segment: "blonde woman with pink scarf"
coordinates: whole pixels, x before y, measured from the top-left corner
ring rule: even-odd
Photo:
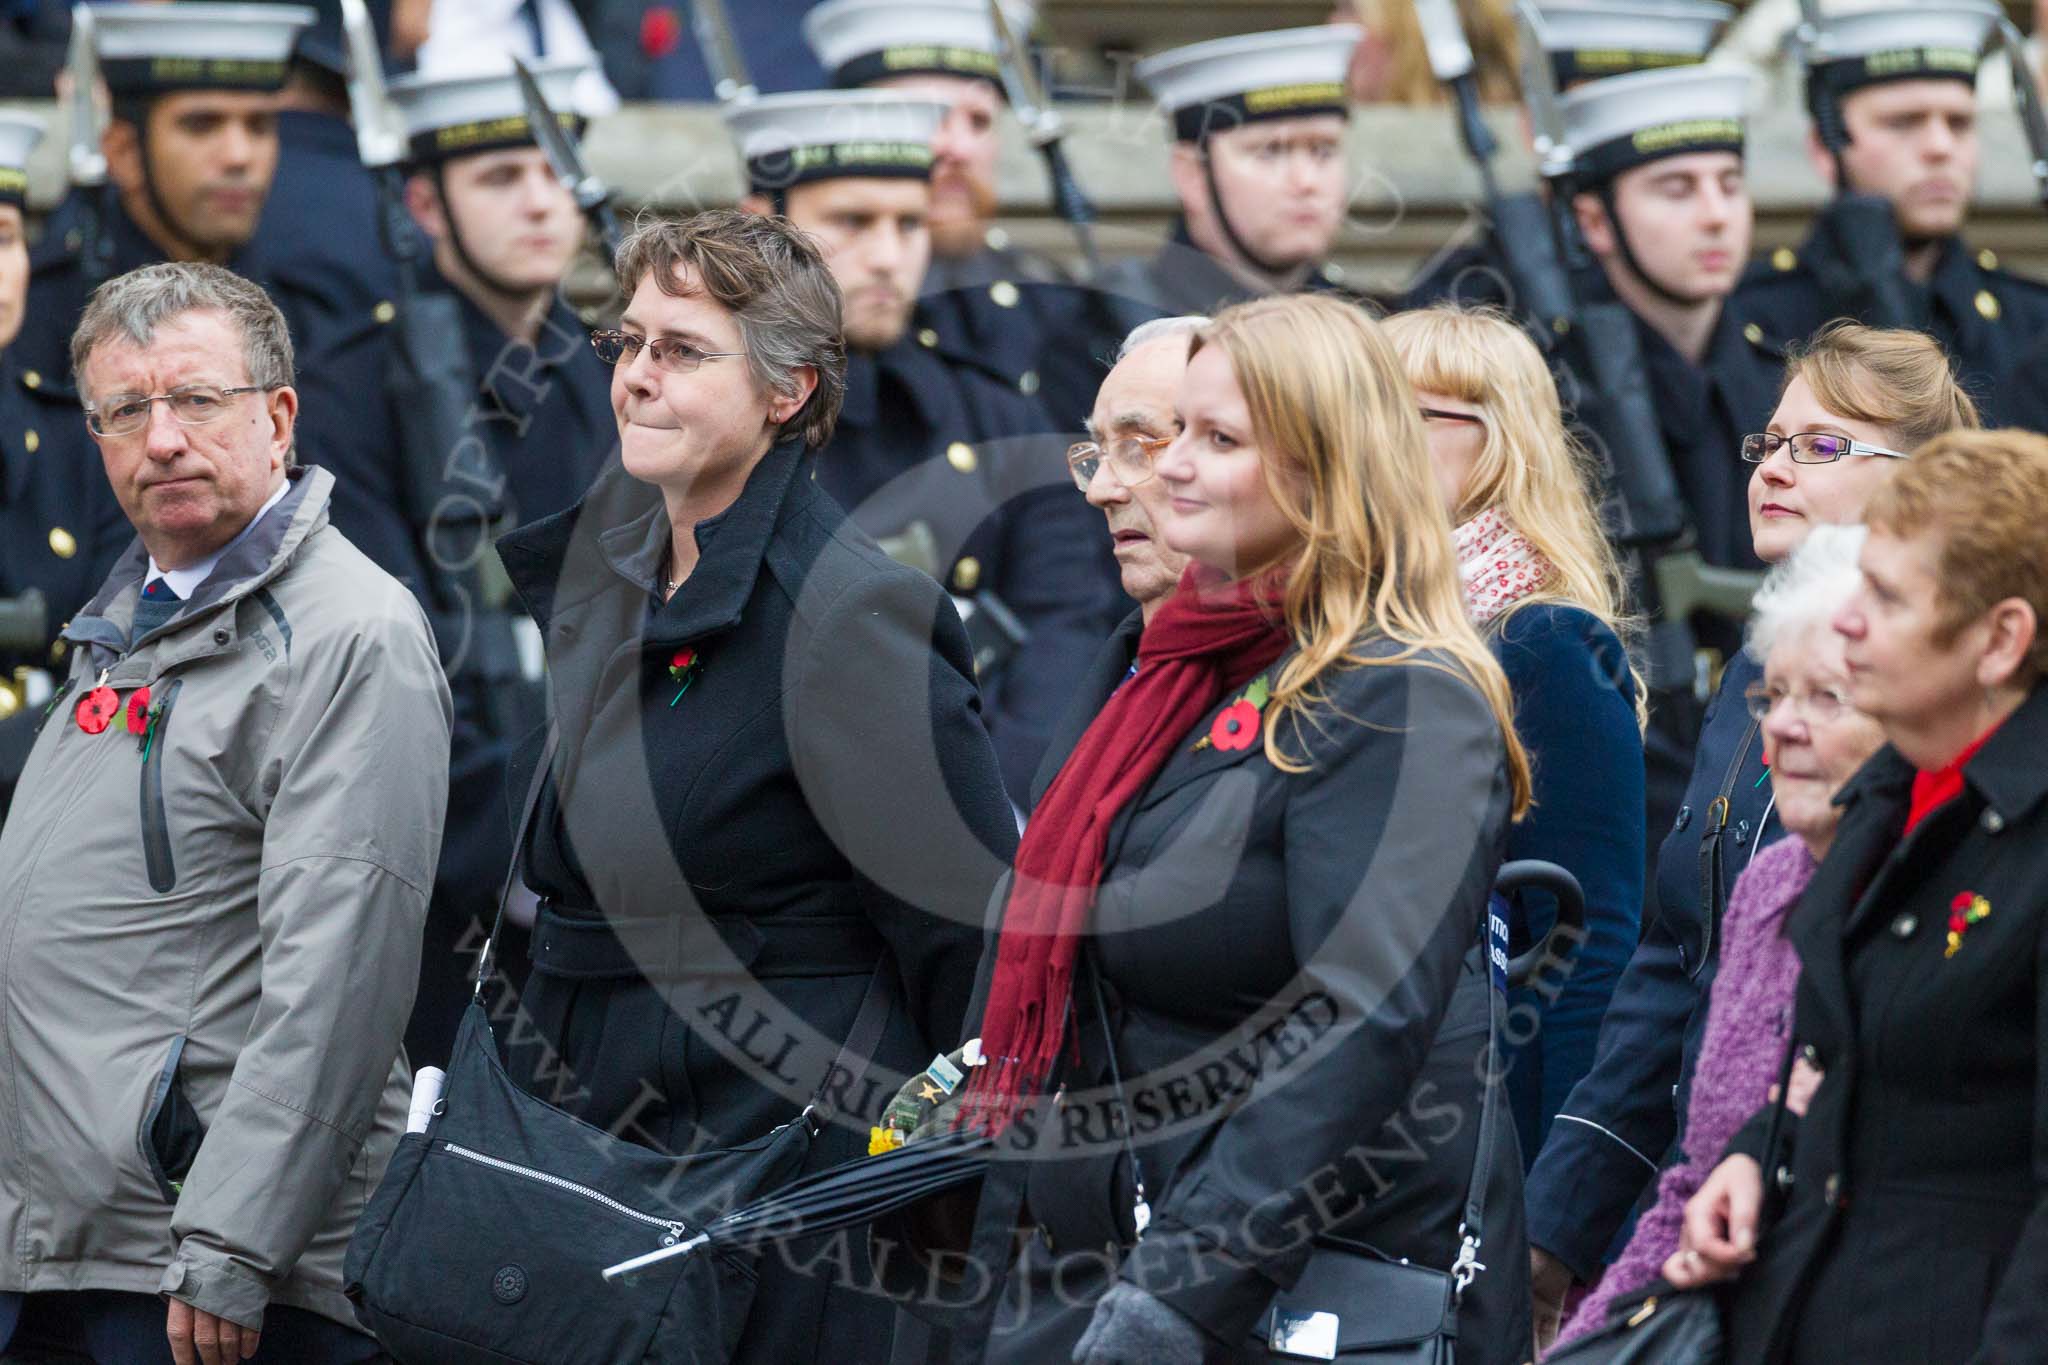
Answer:
[[[1572,871],[1587,894],[1586,936],[1570,969],[1543,974],[1511,1001],[1509,1092],[1524,1156],[1532,1158],[1570,1089],[1591,1066],[1601,1018],[1638,938],[1645,869],[1643,691],[1629,658],[1620,571],[1600,528],[1583,457],[1566,433],[1554,384],[1539,352],[1519,328],[1497,313],[1441,307],[1395,315],[1384,325],[1416,389],[1438,487],[1451,522],[1468,612],[1501,661],[1515,699],[1516,726],[1534,766],[1535,802],[1530,815],[1509,832],[1508,859],[1547,859]],[[1513,923],[1516,953],[1548,930],[1550,908],[1531,904],[1528,923]]]

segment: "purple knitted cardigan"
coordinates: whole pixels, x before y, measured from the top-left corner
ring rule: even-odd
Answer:
[[[1764,1102],[1783,1066],[1800,967],[1796,952],[1781,934],[1783,915],[1809,883],[1817,865],[1800,839],[1788,836],[1758,852],[1736,883],[1723,919],[1721,961],[1709,998],[1707,1022],[1692,1081],[1682,1158],[1660,1175],[1656,1202],[1638,1221],[1625,1248],[1559,1334],[1558,1347],[1605,1324],[1611,1304],[1657,1279],[1665,1262],[1678,1248],[1685,1204],[1700,1187],[1736,1133]]]

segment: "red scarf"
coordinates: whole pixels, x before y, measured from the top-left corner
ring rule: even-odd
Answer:
[[[1946,764],[1935,770],[1917,770],[1912,784],[1908,815],[1902,834],[1908,834],[1932,812],[1961,794],[1964,786],[1963,769],[1998,728],[1998,722],[1994,724]]]
[[[1136,674],[1114,694],[1077,743],[1030,818],[1018,850],[981,1031],[986,1066],[976,1071],[966,1109],[997,1132],[1048,1080],[1061,1045],[1079,944],[1097,895],[1109,829],[1121,810],[1138,796],[1215,703],[1274,662],[1289,644],[1270,583],[1226,582],[1191,564],[1176,591],[1142,632]]]

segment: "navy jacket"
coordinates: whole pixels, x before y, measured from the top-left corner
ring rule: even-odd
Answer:
[[[1592,1066],[1601,1019],[1639,935],[1645,860],[1642,822],[1635,817],[1643,802],[1643,739],[1635,715],[1635,687],[1622,643],[1605,623],[1580,607],[1543,603],[1510,612],[1490,638],[1514,696],[1516,727],[1533,763],[1535,804],[1528,816],[1508,831],[1507,858],[1551,861],[1572,872],[1587,895],[1586,936],[1567,973],[1542,973],[1540,982],[1516,993],[1512,1005],[1536,1011],[1540,1022],[1531,1037],[1510,1029],[1514,1052],[1509,1088],[1522,1151],[1532,1159],[1566,1097]],[[1554,905],[1527,905],[1531,922],[1511,925],[1518,954],[1554,923]]]
[[[68,672],[58,634],[64,623],[91,598],[135,535],[109,484],[76,402],[26,385],[11,356],[0,354],[0,600],[37,589],[45,599],[42,639],[10,648],[0,641],[0,682],[13,686],[15,668],[44,670],[55,683]],[[26,758],[41,710],[17,695],[22,708],[0,717],[0,817],[4,817],[16,779]]]
[[[1747,715],[1742,692],[1762,675],[1760,666],[1744,651],[1731,658],[1706,717],[1687,797],[1659,851],[1654,918],[1624,970],[1601,1026],[1592,1069],[1570,1093],[1530,1174],[1527,1186],[1530,1242],[1558,1256],[1580,1279],[1592,1280],[1641,1194],[1657,1173],[1683,1131],[1685,1092],[1706,1019],[1704,1004],[1718,958],[1718,925],[1735,879],[1758,848],[1779,836],[1756,723]]]
[[[816,478],[864,532],[885,541],[921,521],[933,535],[937,576],[956,595],[994,594],[1030,633],[1022,649],[980,682],[1005,782],[1014,802],[1023,802],[1055,721],[1068,701],[1071,680],[1087,666],[1109,626],[1115,596],[1099,567],[1105,527],[1068,478],[1059,442],[1045,433],[1037,407],[984,370],[949,362],[908,336],[884,352],[849,356],[845,400],[834,436],[816,456]]]
[[[1973,249],[1958,237],[1948,240],[1928,284],[1905,283],[1907,296],[1919,314],[1914,325],[1934,336],[1954,359],[1958,380],[1976,399],[1987,399],[2018,360],[2023,349],[2048,326],[2048,286],[2000,268],[1995,252]],[[1834,319],[1857,314],[1858,301],[1843,282],[1851,277],[1847,265],[1833,256],[1832,238],[1818,226],[1796,251],[1785,249],[1752,267],[1743,284],[1752,301],[1752,316],[1776,337],[1797,343]]]

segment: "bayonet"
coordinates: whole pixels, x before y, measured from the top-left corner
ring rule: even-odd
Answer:
[[[340,0],[348,67],[347,86],[361,164],[373,171],[400,165],[406,158],[407,142],[386,88],[374,25],[364,0]]]
[[[2048,117],[2044,117],[2041,94],[2025,49],[2025,39],[2010,19],[1999,19],[1999,36],[2010,66],[2015,109],[2028,145],[2031,169],[2037,183],[2037,191],[2044,205],[2048,205]]]
[[[608,185],[585,165],[579,147],[549,105],[539,83],[525,63],[515,56],[512,61],[533,134],[558,180],[567,189],[604,244],[608,263],[616,261],[622,241],[620,226],[611,207],[611,191]]]
[[[722,0],[690,0],[691,25],[713,82],[714,94],[721,104],[746,103],[758,98],[758,91],[748,74],[743,55],[735,37]]]
[[[101,146],[101,128],[97,90],[100,81],[95,39],[95,23],[90,5],[75,4],[67,60],[72,83],[66,104],[69,117],[68,176],[71,186],[83,189],[97,188],[106,182],[107,164]]]
[[[999,0],[988,0],[987,6],[997,43],[1001,83],[1013,112],[1046,164],[1055,210],[1074,232],[1090,278],[1099,276],[1101,264],[1093,233],[1096,210],[1072,172],[1063,150],[1064,123],[1043,88],[1032,65],[1029,52],[1010,25]]]
[[[1532,0],[1517,0],[1515,10],[1520,36],[1520,64],[1524,98],[1533,131],[1533,147],[1544,179],[1554,181],[1570,173],[1573,166],[1572,154],[1564,139],[1559,94],[1547,49],[1543,21]]]

